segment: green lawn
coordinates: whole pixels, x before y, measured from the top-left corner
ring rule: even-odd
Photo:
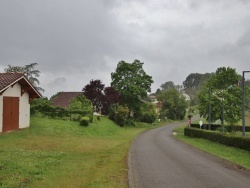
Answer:
[[[139,124],[137,128],[132,127],[122,128],[116,125],[111,121],[106,118],[102,118],[102,120],[93,124],[86,128],[79,126],[78,122],[59,120],[37,117],[31,117],[31,127],[26,129],[16,131],[0,135],[0,187],[68,187],[66,188],[75,187],[128,187],[127,172],[127,154],[132,140],[141,132],[147,129],[157,126],[162,126],[159,123],[155,125],[143,124]]]
[[[223,159],[227,160],[243,168],[250,170],[250,152],[245,150],[235,148],[224,145],[214,142],[205,139],[197,138],[185,137],[183,133],[186,125],[175,129],[174,132],[178,132],[176,138],[181,140],[186,143],[191,145],[199,149]]]

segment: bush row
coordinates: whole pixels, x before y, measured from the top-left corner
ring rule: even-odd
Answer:
[[[238,125],[233,126],[231,125],[225,125],[224,127],[227,132],[238,131],[242,131],[242,126]],[[209,125],[212,127],[211,128],[210,130],[215,130],[222,129],[222,126],[220,125],[214,124]],[[209,130],[209,126],[208,124],[203,124],[201,128],[202,129],[204,129]],[[200,125],[198,124],[191,124],[191,127],[196,128],[200,128]],[[246,132],[250,132],[250,127],[248,126],[246,126],[245,129]]]
[[[31,106],[30,110],[31,114],[36,114],[34,113],[39,112],[46,116],[51,118],[55,118],[72,117],[72,120],[79,121],[81,117],[86,116],[90,118],[90,122],[92,122],[93,118],[93,114],[92,111],[80,110],[73,110],[65,108],[59,107],[55,107],[48,104],[41,104],[43,105],[38,104],[40,105]]]
[[[199,129],[195,128],[185,128],[184,131],[184,135],[187,136],[191,137],[202,138],[217,142],[225,145],[232,146],[237,148],[244,149],[250,151],[250,139],[245,137],[236,136],[224,134],[223,133],[206,130]]]

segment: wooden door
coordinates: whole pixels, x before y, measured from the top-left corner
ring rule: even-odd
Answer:
[[[19,127],[19,97],[3,97],[3,132],[14,130],[18,129]]]

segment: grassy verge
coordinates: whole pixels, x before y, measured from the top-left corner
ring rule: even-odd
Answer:
[[[184,135],[184,127],[186,126],[182,126],[175,129],[174,132],[177,132],[176,138],[199,149],[223,159],[227,160],[248,170],[250,170],[250,152],[245,150],[239,149],[232,147],[227,146],[214,142],[205,139],[186,137]]]
[[[31,117],[31,128],[0,135],[0,187],[85,187],[128,187],[127,176],[127,153],[131,142],[136,135],[145,130],[152,127],[146,124],[141,124],[136,128],[123,128],[119,127],[109,120],[103,117],[101,121],[89,125],[89,127],[80,127],[77,122],[73,122],[61,120],[56,120],[38,117]],[[162,125],[162,123],[158,123],[153,127]]]

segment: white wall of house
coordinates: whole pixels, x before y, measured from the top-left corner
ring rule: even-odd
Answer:
[[[13,97],[19,97],[19,128],[24,128],[29,127],[30,123],[30,108],[29,99],[29,95],[26,91],[21,97],[21,85],[18,83],[17,83],[12,87],[10,87],[6,90],[4,92],[1,96],[0,94],[0,132],[2,132],[3,120],[3,98],[4,96]]]

